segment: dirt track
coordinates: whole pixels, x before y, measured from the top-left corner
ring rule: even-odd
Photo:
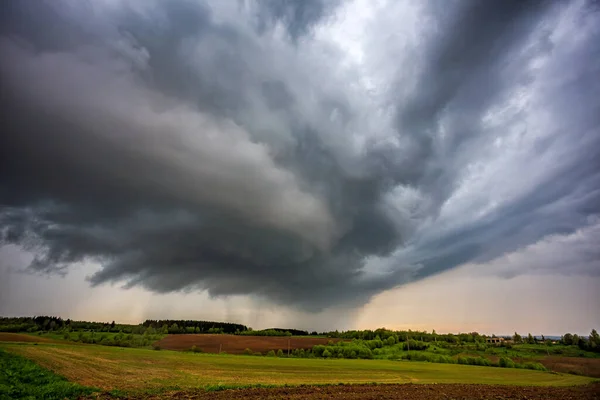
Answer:
[[[579,387],[558,388],[554,387],[530,387],[448,384],[429,385],[413,384],[403,385],[363,385],[323,386],[317,387],[311,386],[290,388],[246,389],[227,390],[216,392],[206,392],[202,391],[194,392],[171,392],[158,396],[145,396],[135,397],[139,399],[262,399],[280,400],[287,399],[302,400],[306,399],[317,400],[331,399],[372,400],[389,400],[393,399],[404,400],[492,400],[506,400],[510,399],[521,400],[548,400],[552,399],[569,400],[600,400],[600,384],[596,384]],[[108,399],[113,398],[108,395],[99,399]]]
[[[205,352],[212,353],[218,353],[220,348],[220,350],[229,354],[242,354],[247,347],[254,352],[260,352],[264,354],[270,350],[276,351],[280,349],[287,353],[288,341],[290,349],[309,349],[318,344],[324,344],[333,339],[323,338],[293,337],[245,336],[214,334],[182,334],[180,335],[170,335],[157,342],[161,348],[171,350],[190,350],[193,345]]]

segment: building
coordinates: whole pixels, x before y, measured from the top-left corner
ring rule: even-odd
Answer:
[[[487,337],[486,339],[486,343],[489,344],[501,344],[505,342],[504,338],[500,337]]]

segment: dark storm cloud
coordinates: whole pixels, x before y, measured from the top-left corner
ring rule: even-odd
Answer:
[[[598,73],[598,16],[582,7],[539,2],[455,2],[452,7],[435,2],[424,9],[415,75],[400,69],[389,85],[412,88],[390,98],[370,100],[369,89],[353,89],[346,79],[359,73],[338,68],[343,52],[310,30],[338,23],[334,15],[343,4],[324,2],[131,2],[7,4],[0,41],[3,129],[0,139],[0,218],[3,242],[17,244],[37,254],[29,269],[40,272],[65,272],[74,262],[97,261],[103,268],[90,278],[91,283],[123,282],[161,292],[203,289],[213,295],[256,294],[278,302],[314,309],[341,302],[362,302],[376,292],[471,261],[484,261],[538,241],[549,234],[571,232],[587,224],[589,216],[598,213],[600,179]],[[375,21],[368,33],[375,41],[389,33]],[[507,104],[528,93],[527,106]]]
[[[339,0],[308,0],[304,1],[282,0],[267,0],[258,3],[257,22],[257,26],[259,33],[273,28],[273,24],[280,23],[286,28],[291,38],[296,39],[300,36],[308,33],[312,27],[324,18],[338,6],[340,2]]]

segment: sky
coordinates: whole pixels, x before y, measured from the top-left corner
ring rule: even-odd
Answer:
[[[512,1],[231,0],[223,1],[179,0],[11,1],[2,2],[0,17],[0,110],[4,124],[0,134],[0,316],[56,314],[66,318],[137,323],[147,318],[204,319],[244,323],[256,329],[276,326],[314,330],[393,328],[482,333],[585,334],[600,327],[600,99],[600,8],[597,1]]]

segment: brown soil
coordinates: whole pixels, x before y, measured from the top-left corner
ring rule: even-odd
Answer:
[[[9,333],[0,332],[0,342],[26,342],[49,343],[54,343],[58,341],[47,338],[25,334]]]
[[[176,335],[168,335],[157,343],[161,348],[171,350],[190,350],[193,345],[205,352],[212,353],[218,353],[220,350],[229,354],[243,354],[245,349],[248,348],[255,352],[260,352],[264,354],[270,350],[276,351],[280,349],[287,353],[288,343],[291,350],[298,349],[309,349],[318,344],[326,344],[330,340],[336,341],[336,339],[299,337],[280,337],[258,336],[247,336],[212,334],[180,334]]]
[[[403,385],[352,385],[314,386],[271,388],[238,389],[215,392],[195,391],[182,391],[170,392],[159,395],[141,395],[136,399],[269,399],[273,400],[294,399],[298,400],[309,399],[313,400],[324,399],[384,400],[388,399],[409,400],[492,400],[506,400],[510,399],[521,400],[546,400],[550,399],[573,400],[600,400],[600,383],[577,387],[531,387],[449,384],[424,385],[418,384],[405,384]],[[99,399],[111,399],[110,395],[101,395]]]
[[[567,357],[555,356],[549,356],[539,360],[543,365],[550,370],[558,372],[571,373],[599,378],[600,378],[600,358]]]

